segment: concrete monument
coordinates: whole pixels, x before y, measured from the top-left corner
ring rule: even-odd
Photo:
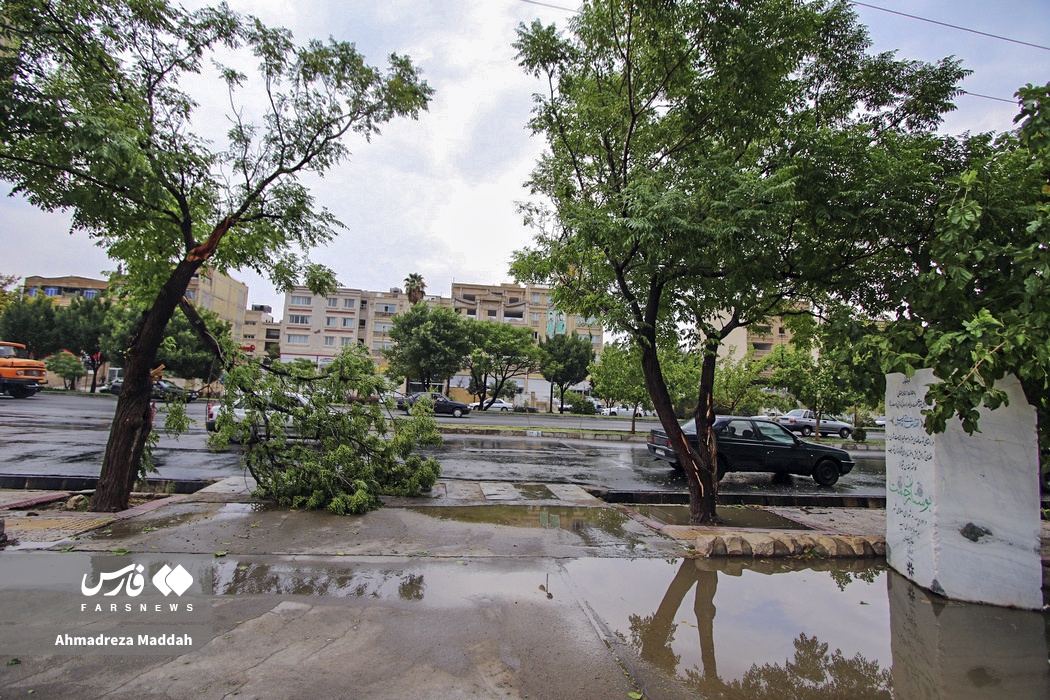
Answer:
[[[902,374],[888,375],[886,401],[887,559],[890,566],[917,584],[947,598],[1036,610],[1042,606],[1041,584],[1039,474],[1035,410],[1027,402],[1017,379],[1011,375],[996,385],[1010,396],[1009,405],[992,411],[982,408],[978,433],[967,435],[958,419],[951,419],[944,434],[927,435],[922,414],[928,385],[937,382],[931,370],[919,370],[911,379]]]

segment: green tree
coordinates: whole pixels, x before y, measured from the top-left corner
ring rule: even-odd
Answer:
[[[589,367],[595,356],[593,346],[589,338],[578,336],[554,335],[541,342],[539,346],[541,352],[539,370],[544,378],[552,384],[552,394],[555,387],[559,390],[559,404],[565,404],[565,393],[568,387],[587,379]],[[553,401],[551,401],[549,411],[553,411]]]
[[[474,347],[466,357],[465,368],[469,370],[474,394],[482,404],[479,410],[485,410],[484,401],[488,396],[500,397],[511,378],[538,371],[540,353],[533,340],[532,332],[529,328],[512,326],[504,323],[472,322],[466,324],[467,336]]]
[[[388,374],[404,377],[419,384],[423,390],[428,390],[433,384],[445,382],[463,366],[471,348],[464,321],[453,310],[442,307],[432,309],[424,303],[417,303],[406,312],[394,316],[389,336],[394,343],[394,347],[384,352],[389,362]]]
[[[584,3],[564,38],[554,26],[521,27],[516,45],[522,66],[550,88],[537,98],[531,128],[547,138],[548,151],[536,166],[530,184],[546,201],[524,207],[537,232],[531,249],[519,252],[512,268],[517,279],[551,285],[554,303],[569,312],[603,318],[611,330],[624,333],[641,348],[643,372],[653,403],[688,478],[692,522],[716,520],[716,446],[709,430],[714,418],[714,388],[719,347],[732,331],[790,311],[843,302],[874,307],[890,304],[891,281],[910,264],[903,249],[930,231],[932,194],[946,171],[939,156],[943,141],[931,135],[965,71],[950,59],[934,65],[865,53],[871,42],[848,3],[828,0],[804,3],[614,0]],[[702,358],[695,413],[699,445],[692,449],[677,422],[660,363],[660,348],[666,344],[685,347]]]
[[[9,304],[0,318],[0,339],[24,344],[31,355],[36,358],[42,358],[55,353],[62,349],[62,341],[57,332],[55,320],[56,311],[51,299],[41,295],[35,298],[19,297]]]
[[[56,309],[56,329],[64,347],[82,357],[90,370],[91,378],[90,393],[96,393],[98,371],[109,359],[103,349],[104,341],[107,331],[107,315],[111,312],[112,302],[104,296],[99,298],[89,299],[75,297],[68,307]]]
[[[848,378],[849,368],[842,365],[832,353],[818,353],[816,357],[807,349],[778,346],[772,355],[774,368],[770,383],[787,390],[816,416],[815,439],[820,440],[820,423],[824,416],[842,413],[857,403],[857,394],[852,391]]]
[[[16,276],[4,274],[0,273],[0,316],[2,316],[6,307],[14,301],[21,295],[17,288],[11,290],[11,287],[17,284],[20,278]]]
[[[425,295],[426,285],[422,275],[418,273],[411,273],[404,279],[405,291],[411,304],[415,304],[422,301]]]
[[[406,57],[391,54],[387,71],[368,66],[352,44],[334,39],[297,46],[287,30],[270,28],[223,5],[189,12],[164,0],[69,0],[59,3],[14,0],[5,3],[0,24],[0,71],[6,87],[0,100],[0,175],[42,210],[71,210],[74,229],[83,230],[124,267],[130,293],[147,304],[125,353],[125,375],[92,508],[98,511],[125,509],[151,428],[149,376],[166,327],[193,276],[206,267],[223,271],[244,266],[267,274],[279,288],[288,289],[301,278],[316,292],[334,287],[334,274],[307,261],[306,251],[333,238],[338,222],[314,201],[299,176],[307,172],[321,176],[348,157],[347,136],[368,139],[395,116],[416,116],[427,104],[432,92]],[[197,132],[196,103],[185,89],[188,84],[221,79],[229,91],[228,129],[225,144]],[[257,61],[258,69],[250,74],[232,67],[244,58]],[[218,64],[223,55],[239,51],[231,65]]]
[[[437,460],[419,455],[416,450],[421,445],[436,446],[442,442],[433,417],[418,403],[408,418],[391,420],[381,404],[370,400],[388,389],[386,381],[376,373],[375,364],[362,347],[348,347],[322,370],[310,362],[264,367],[256,363],[240,363],[226,374],[227,395],[217,421],[216,447],[224,447],[232,437],[246,444],[243,462],[258,484],[258,494],[290,508],[324,509],[337,514],[359,514],[381,507],[381,495],[416,496],[432,487],[441,471]],[[244,419],[235,422],[232,409],[234,396],[244,410]]]
[[[206,382],[214,381],[224,371],[210,344],[205,343],[186,316],[184,309],[180,308],[174,313],[165,330],[164,336],[155,356],[156,366],[163,366],[163,373],[186,379],[200,379]],[[125,349],[129,347],[137,324],[143,313],[142,305],[132,302],[111,307],[105,321],[105,332],[99,340],[100,351],[113,362],[123,365],[126,361]],[[208,327],[208,331],[213,337],[225,339],[232,344],[231,325],[212,312],[202,309],[195,312]]]
[[[940,381],[929,389],[926,429],[933,432],[943,431],[951,418],[958,417],[967,431],[978,430],[978,406],[997,407],[1006,397],[994,388],[995,381],[1012,372],[1019,377],[1029,402],[1038,409],[1043,458],[1050,458],[1050,202],[1050,86],[1028,86],[1017,92],[1021,106],[1018,132],[993,139],[987,135],[974,136],[964,142],[966,170],[952,181],[936,224],[936,235],[927,246],[915,251],[915,272],[900,296],[904,301],[896,317],[868,339],[883,356],[886,371],[910,371],[923,365],[933,368]]]
[[[76,389],[76,381],[87,374],[83,361],[69,351],[63,350],[45,359],[45,365],[48,370],[63,379],[66,389],[72,391]]]
[[[648,390],[643,377],[641,365],[641,353],[638,348],[624,341],[607,344],[600,355],[588,368],[591,383],[595,394],[608,401],[633,406],[631,432],[635,432],[638,409],[645,406],[649,400]]]

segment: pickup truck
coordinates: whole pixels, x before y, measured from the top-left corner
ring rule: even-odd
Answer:
[[[777,417],[776,420],[784,427],[793,432],[797,432],[806,437],[813,435],[816,431],[817,426],[816,413],[806,409],[796,409]],[[844,439],[848,439],[854,430],[852,424],[829,417],[822,416],[820,422],[820,436],[837,435]]]

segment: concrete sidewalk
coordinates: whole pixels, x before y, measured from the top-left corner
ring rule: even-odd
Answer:
[[[875,509],[765,508],[785,528],[700,528],[661,524],[649,514],[607,504],[573,485],[441,481],[427,499],[387,499],[387,508],[361,516],[336,517],[327,513],[278,509],[255,500],[244,477],[233,477],[193,494],[149,501],[127,512],[107,515],[44,509],[47,493],[0,492],[0,514],[13,541],[0,556],[4,571],[50,566],[78,557],[106,567],[112,555],[187,557],[213,570],[211,631],[198,650],[166,655],[35,655],[17,652],[16,630],[0,627],[0,697],[77,698],[293,698],[628,698],[695,698],[696,687],[644,659],[595,613],[594,593],[624,585],[608,578],[615,564],[647,560],[660,566],[698,556],[696,546],[719,539],[726,551],[713,544],[708,554],[760,554],[758,543],[805,541],[807,556],[857,556],[857,543],[878,543],[885,532],[885,512]],[[826,542],[849,543],[850,552]],[[811,530],[789,530],[792,523]]]

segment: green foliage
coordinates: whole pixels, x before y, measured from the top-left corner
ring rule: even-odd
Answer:
[[[6,307],[20,296],[20,292],[16,287],[12,289],[20,280],[17,276],[0,273],[0,318],[2,316]]]
[[[562,397],[563,405],[572,407],[565,412],[580,415],[594,415],[596,410],[592,402],[590,402],[584,394],[574,391],[565,391]]]
[[[909,278],[900,315],[869,343],[882,353],[884,369],[910,373],[921,365],[933,368],[940,382],[932,386],[927,395],[926,428],[940,433],[954,416],[969,433],[978,429],[978,407],[995,408],[1004,402],[1006,396],[993,385],[1009,372],[1019,376],[1028,399],[1039,411],[1043,453],[1050,454],[1050,206],[1050,140],[1046,137],[1050,114],[1050,86],[1028,86],[1017,93],[1021,103],[1019,132],[993,140],[986,136],[975,136],[963,142],[965,171],[947,183],[934,239],[915,253],[916,274]]]
[[[107,331],[106,319],[112,308],[111,300],[104,296],[99,298],[90,299],[75,297],[68,307],[55,309],[56,332],[65,348],[84,358],[91,371],[91,391],[94,392],[97,386],[97,372],[109,359],[103,350],[104,337]]]
[[[530,127],[546,137],[548,149],[535,168],[529,185],[544,198],[523,208],[536,233],[531,248],[517,253],[511,270],[519,280],[552,285],[553,304],[568,312],[601,317],[611,331],[627,334],[641,349],[646,382],[665,429],[677,445],[681,443],[659,357],[663,346],[686,347],[702,357],[695,412],[702,445],[708,443],[718,348],[733,331],[771,317],[834,301],[881,309],[898,302],[895,282],[911,264],[904,244],[927,235],[933,216],[931,192],[947,170],[938,156],[943,142],[932,135],[965,73],[954,59],[932,64],[896,60],[892,54],[867,55],[870,40],[848,3],[751,3],[744,12],[737,3],[691,0],[668,4],[637,0],[585,3],[563,33],[539,23],[520,27],[516,46],[521,66],[550,87],[537,97]],[[714,517],[713,489],[690,482],[694,517]],[[702,450],[692,474],[714,474],[714,452]]]
[[[301,281],[316,292],[335,286],[333,271],[309,262],[308,251],[333,239],[340,224],[329,211],[316,205],[301,175],[322,176],[349,157],[348,138],[371,139],[386,122],[401,116],[416,118],[427,106],[433,92],[407,57],[392,54],[385,69],[369,66],[351,42],[332,39],[297,45],[287,30],[269,28],[256,18],[233,12],[226,3],[190,12],[165,0],[67,0],[43,3],[17,0],[5,3],[0,18],[0,75],[6,88],[0,92],[0,176],[42,211],[71,211],[73,230],[86,232],[112,259],[122,262],[125,290],[145,308],[124,349],[125,389],[120,396],[109,445],[131,445],[132,449],[107,449],[93,507],[102,511],[125,506],[139,451],[149,432],[139,429],[148,391],[147,373],[153,367],[167,324],[194,276],[211,270],[250,269],[267,276],[278,289],[289,289]],[[222,81],[229,94],[225,140],[198,131],[214,127],[215,118],[201,119],[189,87],[210,80]],[[256,65],[249,73],[233,67]]]
[[[409,418],[392,418],[387,408],[373,399],[389,389],[385,380],[376,374],[376,367],[363,348],[347,348],[323,370],[311,365],[273,365],[267,369],[256,363],[243,363],[226,374],[227,395],[218,418],[214,447],[222,448],[232,439],[246,443],[244,464],[258,483],[258,494],[289,508],[324,509],[340,515],[362,513],[380,507],[382,495],[415,496],[431,488],[441,472],[437,460],[417,453],[417,447],[441,444],[430,407],[424,402],[416,403]],[[235,406],[243,418],[236,420]]]
[[[214,381],[222,374],[222,367],[211,348],[205,344],[193,328],[180,308],[175,312],[165,328],[164,337],[157,351],[155,360],[157,365],[164,365],[165,374],[187,379],[200,379],[206,382]],[[98,339],[100,351],[113,362],[122,365],[126,362],[125,353],[132,341],[132,336],[145,311],[141,303],[128,302],[116,305],[109,309],[104,321],[105,333]],[[212,312],[205,309],[196,310],[209,329],[209,333],[218,339],[223,339],[232,344],[231,325]]]
[[[621,403],[632,406],[647,405],[649,401],[649,396],[642,372],[640,351],[634,346],[624,341],[606,344],[600,356],[588,368],[591,383],[595,394],[615,404]]]
[[[554,335],[541,342],[539,346],[539,370],[544,378],[558,388],[561,403],[572,403],[565,399],[566,388],[587,379],[587,373],[595,354],[589,338],[578,336]]]
[[[470,391],[481,401],[488,396],[504,396],[511,377],[538,371],[540,364],[540,353],[533,340],[530,328],[512,326],[508,324],[471,321],[466,321],[464,328],[469,342],[473,347],[465,359],[464,366],[470,373]],[[508,396],[513,397],[516,393],[516,384]]]
[[[815,359],[807,349],[778,346],[771,357],[775,368],[770,381],[773,385],[786,388],[799,402],[819,416],[839,414],[856,404],[856,395],[850,388],[845,371],[832,353],[819,353]]]
[[[23,343],[32,357],[41,358],[62,350],[62,340],[56,330],[56,310],[50,298],[41,295],[34,298],[19,297],[9,304],[0,317],[0,339],[10,342]]]
[[[422,302],[414,305],[406,312],[393,317],[393,326],[388,335],[394,343],[393,348],[384,352],[389,362],[388,373],[394,376],[402,376],[415,381],[427,389],[433,383],[446,381],[465,365],[465,357],[470,353],[470,342],[467,336],[467,322],[452,310],[444,307],[431,308]]]
[[[405,291],[411,304],[415,304],[423,300],[425,295],[426,285],[422,275],[418,273],[411,273],[404,279]]]
[[[65,383],[65,388],[69,390],[75,390],[76,380],[87,374],[83,361],[68,351],[62,351],[51,356],[45,359],[45,365],[48,370],[62,378]]]

